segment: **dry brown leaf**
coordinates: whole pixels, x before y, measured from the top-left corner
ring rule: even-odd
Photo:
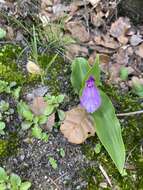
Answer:
[[[60,129],[63,134],[68,140],[70,142],[76,144],[80,144],[84,142],[88,137],[93,136],[94,136],[95,132],[95,130],[92,118],[83,108],[77,107],[78,108],[74,108],[71,110],[66,112],[65,120],[64,121],[60,128]]]
[[[45,110],[48,105],[47,102],[46,103],[43,97],[35,97],[31,105],[30,106],[31,109],[34,114],[38,116],[38,115],[42,115],[43,114]]]
[[[70,11],[70,15],[74,15],[77,10],[82,6],[84,6],[86,2],[83,1],[83,0],[80,0],[72,2],[69,6]]]
[[[106,54],[99,54],[100,60],[100,66],[101,70],[105,73],[108,73],[109,69],[110,56]],[[90,56],[88,60],[89,64],[92,65],[96,62],[95,61],[97,53],[95,50]]]
[[[102,0],[87,0],[94,6],[95,6]]]
[[[136,46],[140,44],[143,40],[141,35],[137,34],[138,35],[132,35],[130,39],[130,42],[132,46]]]
[[[122,35],[118,37],[118,41],[123,44],[126,45],[128,42],[128,38],[123,35]]]
[[[88,49],[85,47],[81,46],[77,44],[72,44],[66,47],[67,52],[66,50],[66,57],[67,57],[71,59],[73,59],[77,56],[87,56],[88,54]]]
[[[127,32],[131,27],[129,19],[127,18],[120,17],[118,20],[113,23],[112,23],[110,31],[110,34],[114,37],[118,39],[118,41],[124,44],[126,44],[128,42],[128,38],[125,36]]]
[[[117,53],[114,54],[112,58],[113,62],[118,64],[124,66],[128,65],[130,56],[130,51],[132,50],[127,49],[129,48],[124,46],[118,50]]]
[[[136,55],[141,56],[139,57],[143,58],[143,43],[140,45],[139,45],[137,50],[135,51]]]
[[[72,37],[77,39],[81,42],[88,42],[90,37],[88,31],[87,33],[85,26],[81,23],[83,22],[75,21],[71,21],[70,23],[69,21],[66,25],[67,30],[72,34]]]
[[[96,15],[95,12],[92,12],[91,15],[91,22],[95,27],[99,27],[103,25],[104,24],[104,20],[103,19],[104,14],[102,11],[98,12]]]
[[[110,35],[107,35],[103,36],[96,36],[95,35],[94,40],[97,45],[100,45],[108,48],[115,49],[119,48],[119,46],[120,46],[118,42],[114,40],[115,39],[109,36]]]
[[[110,80],[112,83],[116,83],[120,81],[119,72],[120,74],[121,65],[116,63],[111,65],[110,66],[109,72],[110,74]]]
[[[39,66],[32,61],[28,60],[26,67],[28,72],[32,74],[41,74],[41,70]]]

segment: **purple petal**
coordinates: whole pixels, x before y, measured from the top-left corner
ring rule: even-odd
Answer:
[[[101,103],[101,99],[100,94],[98,90],[95,85],[94,78],[91,76],[86,82],[86,86],[83,91],[82,95],[80,99],[80,103],[82,107],[83,107],[88,111],[86,112],[92,113],[94,112],[100,107]]]

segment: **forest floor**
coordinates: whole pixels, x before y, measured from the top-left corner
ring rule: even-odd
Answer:
[[[124,14],[120,11],[120,4],[115,1],[96,0],[78,1],[51,0],[31,1],[25,0],[21,1],[7,0],[0,0],[0,28],[7,32],[5,35],[0,30],[0,121],[4,121],[6,125],[4,133],[0,135],[0,166],[6,169],[10,173],[12,172],[17,174],[23,179],[32,183],[31,190],[98,190],[102,189],[121,190],[143,190],[143,148],[143,126],[142,128],[143,115],[139,113],[143,109],[143,25],[137,23]],[[125,166],[128,175],[123,177],[119,174],[117,169],[96,135],[87,139],[84,143],[79,145],[70,143],[63,135],[60,130],[60,120],[57,111],[53,116],[47,125],[42,128],[46,135],[46,141],[41,140],[41,136],[37,139],[33,137],[31,130],[21,130],[22,119],[17,110],[20,101],[25,101],[29,106],[38,97],[43,97],[46,93],[56,96],[63,94],[65,95],[64,103],[59,103],[59,110],[66,111],[77,105],[79,101],[72,88],[70,81],[71,63],[74,58],[80,56],[87,58],[90,64],[93,65],[97,54],[100,56],[100,66],[102,73],[103,88],[111,99],[115,107],[117,114],[121,114],[119,117],[122,127],[122,132],[126,150],[126,161]],[[39,67],[46,70],[45,76],[33,75],[27,65],[31,60],[39,63]],[[57,56],[50,67],[46,71],[47,66],[56,54]],[[33,68],[32,72],[39,72],[39,68]],[[132,112],[139,112],[138,114],[132,114]],[[37,104],[35,109],[39,110]],[[124,113],[129,113],[127,117]],[[100,150],[96,149],[100,146]]]

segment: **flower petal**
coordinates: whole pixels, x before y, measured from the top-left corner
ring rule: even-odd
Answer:
[[[86,82],[86,86],[83,91],[82,95],[80,99],[80,103],[82,107],[83,107],[88,111],[86,112],[92,113],[98,109],[100,107],[101,103],[101,99],[100,94],[98,90],[95,86],[94,79],[93,77],[89,77],[89,78]]]

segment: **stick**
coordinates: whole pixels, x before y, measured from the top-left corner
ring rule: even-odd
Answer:
[[[115,115],[119,116],[129,116],[138,114],[142,114],[143,112],[143,110],[138,110],[140,111],[131,112],[125,113],[121,113]]]
[[[110,186],[111,188],[112,186],[112,185],[111,181],[109,177],[104,169],[100,163],[99,168],[101,171],[103,175],[106,179],[108,183]]]

